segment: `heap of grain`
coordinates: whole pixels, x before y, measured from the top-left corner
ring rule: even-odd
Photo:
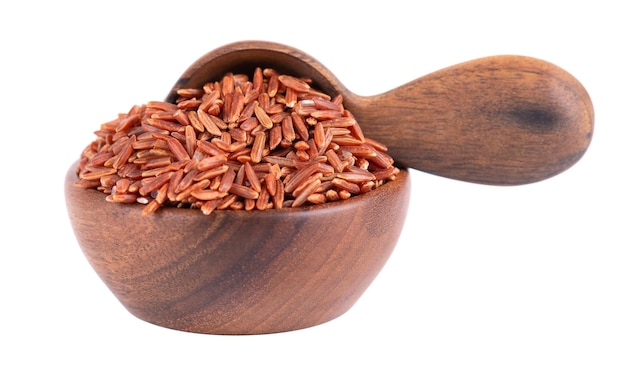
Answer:
[[[256,68],[251,80],[247,75],[228,73],[219,81],[208,83],[201,89],[180,89],[176,103],[154,102],[133,106],[130,111],[103,125],[95,132],[96,138],[82,153],[78,168],[76,186],[103,191],[108,202],[145,204],[144,214],[152,213],[162,206],[198,208],[206,215],[217,209],[265,210],[271,208],[297,207],[347,199],[374,189],[395,177],[398,171],[385,146],[364,136],[355,117],[343,107],[341,95],[331,97],[313,88],[310,80],[281,74],[271,69]]]

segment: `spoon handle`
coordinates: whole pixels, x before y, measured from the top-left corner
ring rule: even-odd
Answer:
[[[357,96],[345,90],[344,104],[358,117],[366,136],[383,142],[390,147],[389,153],[399,165],[458,180],[495,185],[513,185],[531,183],[551,177],[567,169],[582,157],[592,138],[594,118],[593,106],[585,89],[575,78],[557,66],[541,60],[520,56],[494,56],[466,62],[424,76],[383,94],[367,97]]]

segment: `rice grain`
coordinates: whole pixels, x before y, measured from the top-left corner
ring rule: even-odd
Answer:
[[[175,103],[153,101],[131,107],[128,112],[100,125],[100,129],[94,132],[97,138],[82,151],[77,171],[76,187],[103,191],[106,202],[123,203],[137,203],[144,206],[142,214],[149,215],[162,206],[199,209],[205,216],[216,210],[264,210],[313,205],[342,200],[366,193],[395,178],[398,171],[385,145],[364,136],[356,118],[343,105],[343,97],[339,95],[332,97],[312,87],[310,79],[281,74],[273,69],[256,67],[251,76],[227,73],[220,80],[207,83],[201,87],[180,89]]]

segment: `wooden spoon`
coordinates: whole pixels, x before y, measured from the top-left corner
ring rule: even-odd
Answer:
[[[311,78],[315,87],[332,96],[339,94],[343,96],[345,108],[355,115],[366,136],[386,144],[397,165],[463,181],[497,185],[515,185],[536,182],[553,176],[569,168],[583,156],[592,138],[594,119],[593,105],[585,89],[572,75],[553,64],[533,58],[521,56],[493,56],[466,62],[437,71],[382,94],[364,97],[352,93],[321,63],[298,49],[275,43],[259,41],[244,41],[223,46],[204,55],[185,71],[166,97],[172,103],[176,98],[175,91],[180,88],[201,87],[204,83],[218,80],[227,72],[251,74],[256,66],[271,67],[282,73]],[[381,77],[364,70],[363,77],[372,80]]]

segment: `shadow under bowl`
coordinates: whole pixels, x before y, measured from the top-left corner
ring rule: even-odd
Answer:
[[[162,208],[149,216],[142,216],[143,205],[107,203],[102,192],[75,187],[77,162],[66,172],[65,193],[68,214],[77,240],[85,256],[100,278],[129,312],[142,320],[171,329],[208,334],[263,334],[302,329],[329,321],[348,311],[365,291],[388,260],[399,238],[407,213],[410,194],[410,175],[403,169],[397,178],[368,193],[339,202],[298,208],[270,209],[264,211],[218,210],[206,216],[196,209]]]

